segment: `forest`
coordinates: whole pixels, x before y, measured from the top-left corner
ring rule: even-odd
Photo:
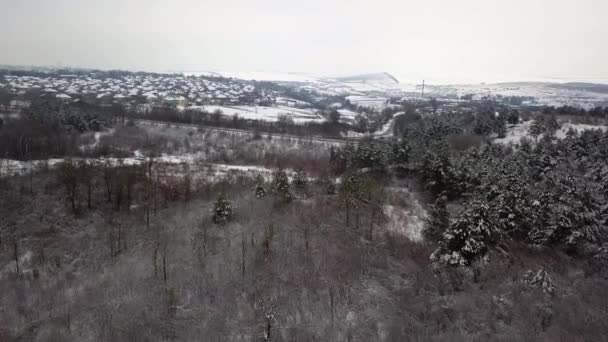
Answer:
[[[274,138],[175,126],[143,125],[116,117],[105,120],[98,143],[90,142],[90,126],[81,132],[61,115],[55,120],[39,120],[34,114],[5,122],[0,130],[6,153],[20,165],[2,159],[0,185],[0,340],[87,341],[207,340],[212,341],[371,341],[420,341],[603,340],[606,329],[608,245],[606,230],[608,215],[608,133],[602,130],[568,131],[564,138],[556,134],[565,118],[551,111],[532,114],[481,106],[475,113],[423,114],[409,107],[395,120],[395,137],[339,143],[316,142],[305,138]],[[515,144],[497,144],[493,139],[523,120],[532,120],[530,136]]]

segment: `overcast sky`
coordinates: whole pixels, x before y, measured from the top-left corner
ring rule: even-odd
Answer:
[[[540,77],[594,77],[608,79],[608,0],[371,0],[367,1],[345,0],[80,0],[0,0],[0,64],[81,66],[107,69],[112,68],[159,71],[197,70],[236,71],[281,71],[333,75],[386,71],[404,80],[431,79],[457,81],[483,80],[488,81]]]

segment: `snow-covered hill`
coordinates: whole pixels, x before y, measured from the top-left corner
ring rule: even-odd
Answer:
[[[587,108],[608,105],[608,85],[602,83],[602,79],[567,79],[545,78],[518,82],[496,83],[458,84],[439,84],[431,82],[426,82],[425,91],[425,97],[435,97],[441,99],[458,99],[468,95],[474,99],[489,98],[500,99],[506,97],[520,97],[524,104],[547,105],[557,106],[566,105],[579,106]],[[403,96],[416,97],[422,94],[422,80],[417,84],[411,83],[401,83],[396,77],[386,72],[339,76],[325,76],[302,73],[268,72],[222,72],[191,72],[186,74],[227,77],[247,80],[270,81],[290,86],[324,96],[371,96],[383,99],[391,97]]]

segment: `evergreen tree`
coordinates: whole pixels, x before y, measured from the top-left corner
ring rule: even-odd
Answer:
[[[436,194],[444,193],[449,195],[453,192],[455,185],[455,174],[451,160],[445,143],[436,143],[429,147],[423,157],[418,167],[419,173],[425,183],[427,188]]]
[[[262,175],[258,174],[256,178],[255,193],[255,197],[259,199],[264,197],[267,195],[265,187],[265,181]]]
[[[359,205],[361,200],[363,196],[363,180],[361,176],[356,174],[343,175],[338,191],[338,195],[341,206],[345,208],[346,214],[346,225],[350,227],[350,214],[352,209],[358,210]]]
[[[213,212],[213,217],[212,219],[215,224],[223,225],[227,223],[232,220],[234,214],[233,211],[233,206],[232,202],[227,199],[225,193],[222,192],[218,197],[214,205]]]
[[[473,132],[478,135],[485,136],[489,135],[493,131],[494,123],[495,118],[493,113],[489,112],[482,112],[477,114],[477,115],[473,129]]]
[[[554,136],[557,130],[558,130],[562,127],[561,126],[554,115],[552,115],[545,119],[544,131],[550,136]]]
[[[490,208],[488,204],[481,199],[474,199],[466,204],[465,208],[454,223],[453,221],[444,233],[439,248],[435,251],[431,257],[432,260],[455,266],[468,266],[474,261],[484,257],[491,247],[499,241],[499,231],[492,225],[490,217]]]
[[[305,194],[307,189],[308,179],[306,172],[302,169],[297,169],[293,177],[292,184],[295,190],[296,191],[300,194]]]
[[[544,117],[542,116],[538,116],[532,123],[530,126],[529,131],[530,135],[532,135],[537,141],[538,136],[544,132]]]
[[[280,169],[275,172],[273,176],[272,189],[273,194],[277,203],[282,204],[290,203],[294,197],[289,181],[288,177],[285,171]]]
[[[396,164],[407,163],[409,160],[409,158],[411,147],[406,139],[402,139],[392,143],[391,150],[390,161],[392,164]]]
[[[494,126],[494,130],[498,137],[499,138],[504,138],[506,135],[507,129],[506,124],[506,120],[501,114],[495,121]]]
[[[507,116],[507,122],[512,125],[515,125],[519,123],[519,112],[516,110],[511,110]]]
[[[496,216],[497,224],[499,229],[509,235],[515,237],[524,238],[529,228],[529,224],[528,217],[531,204],[529,191],[521,168],[515,168],[509,173],[501,177],[499,184],[499,193],[492,207]]]
[[[336,192],[336,184],[335,180],[331,177],[327,176],[328,177],[323,177],[321,180],[321,186],[323,190],[324,193],[328,195],[334,195]]]
[[[439,241],[449,226],[450,220],[449,213],[447,209],[447,196],[441,195],[436,200],[434,204],[433,204],[429,213],[429,217],[426,223],[427,223],[423,233],[426,239],[430,241]]]

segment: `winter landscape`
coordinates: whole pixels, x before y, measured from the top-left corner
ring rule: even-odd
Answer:
[[[0,23],[0,105],[0,341],[604,341],[608,335],[608,73],[603,62],[608,53],[598,39],[608,34],[601,17],[608,5],[595,0],[574,4],[541,0],[509,2],[468,0],[461,4],[380,1],[355,7],[348,1],[312,1],[295,6],[277,2],[163,1],[28,1],[0,5],[6,19]],[[521,18],[521,25],[504,30],[514,17]],[[567,37],[572,49],[562,46]]]

